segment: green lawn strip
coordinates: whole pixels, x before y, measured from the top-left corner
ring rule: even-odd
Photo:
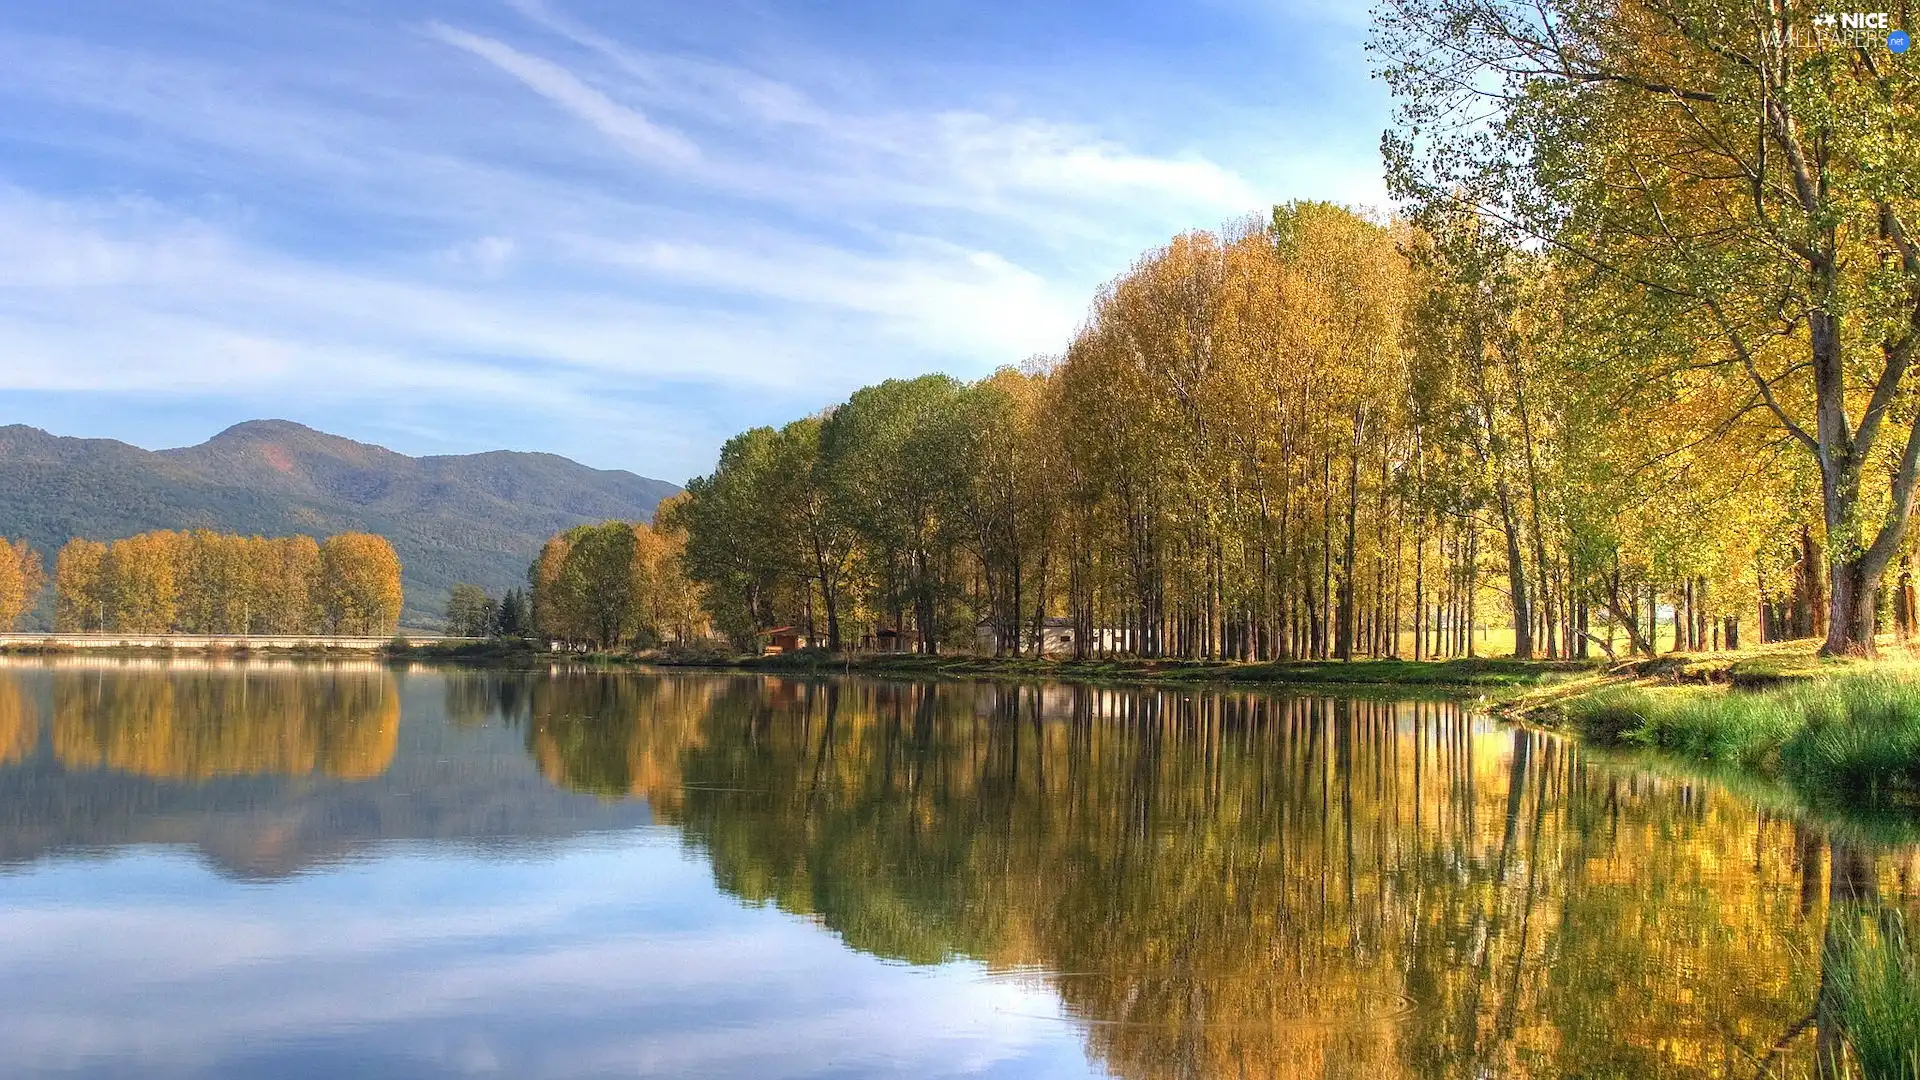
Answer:
[[[1248,684],[1282,686],[1389,686],[1467,688],[1508,688],[1533,686],[1592,670],[1590,665],[1577,662],[1522,661],[1480,658],[1436,662],[1385,660],[1250,663],[1164,659],[1046,660],[1028,657],[1007,657],[841,654],[804,650],[798,653],[740,660],[731,665],[753,671],[814,674],[841,673],[898,676],[1017,678],[1127,683]]]

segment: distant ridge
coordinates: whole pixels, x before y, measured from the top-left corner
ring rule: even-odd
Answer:
[[[234,425],[197,446],[151,451],[113,440],[60,437],[25,425],[0,426],[0,536],[24,536],[48,557],[75,535],[105,540],[157,528],[195,528],[264,535],[362,530],[380,533],[391,539],[403,563],[406,594],[403,626],[437,626],[449,585],[468,580],[496,593],[523,582],[525,568],[546,536],[572,525],[615,518],[649,520],[660,500],[680,490],[671,483],[617,470],[597,470],[553,454],[503,451],[464,455],[412,457],[282,420],[255,420]]]

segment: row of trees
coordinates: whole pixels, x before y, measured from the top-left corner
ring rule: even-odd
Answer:
[[[68,632],[311,634],[388,635],[396,629],[402,605],[401,566],[391,546],[382,536],[345,532],[320,541],[306,535],[277,538],[250,537],[195,530],[182,532],[159,530],[109,542],[71,539],[57,555],[54,576],[56,630]]]
[[[823,415],[738,435],[672,514],[688,535],[686,561],[721,629],[745,645],[759,628],[786,622],[820,625],[833,648],[877,627],[909,628],[922,652],[971,639],[982,621],[1007,648],[1032,648],[1047,617],[1071,617],[1078,649],[1224,658],[1471,655],[1489,623],[1510,627],[1520,656],[1653,648],[1655,612],[1667,608],[1675,647],[1737,642],[1743,617],[1796,576],[1800,546],[1775,542],[1806,506],[1758,425],[1723,424],[1712,445],[1699,445],[1697,408],[1614,372],[1563,307],[1571,283],[1552,257],[1502,245],[1469,218],[1429,230],[1324,204],[1296,204],[1216,233],[1191,233],[1148,255],[1101,293],[1067,353],[968,384],[939,375],[869,387]]]
[[[1476,653],[1488,624],[1509,628],[1517,656],[1691,648],[1822,634],[1829,652],[1870,652],[1877,629],[1914,629],[1906,533],[1920,471],[1920,428],[1908,369],[1920,342],[1920,200],[1914,69],[1865,50],[1811,42],[1784,8],[1732,8],[1714,0],[1593,6],[1578,0],[1398,0],[1383,6],[1375,48],[1401,108],[1385,153],[1400,218],[1307,202],[1168,243],[1102,290],[1066,352],[968,384],[938,375],[871,386],[821,415],[740,434],[674,512],[717,625],[743,645],[768,625],[803,622],[838,648],[877,628],[909,631],[923,652],[969,639],[985,623],[1004,648],[1032,648],[1047,617],[1071,618],[1077,648],[1202,657],[1440,656]]]
[[[677,528],[673,500],[663,503],[655,526],[617,521],[578,526],[549,539],[528,571],[533,629],[548,640],[603,650],[685,642],[704,637],[707,631],[699,591],[683,571],[684,534]]]

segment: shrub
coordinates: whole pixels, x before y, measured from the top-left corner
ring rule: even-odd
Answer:
[[[687,642],[670,643],[658,649],[658,657],[661,662],[671,664],[704,665],[721,665],[733,661],[737,656],[728,643],[714,639],[703,639]]]

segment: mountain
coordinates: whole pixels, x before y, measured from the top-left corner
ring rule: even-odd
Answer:
[[[495,595],[524,581],[524,572],[547,536],[573,525],[610,519],[649,520],[658,502],[680,489],[669,483],[622,471],[595,470],[557,455],[501,451],[469,455],[411,457],[278,419],[239,423],[197,446],[151,452],[116,440],[67,438],[22,425],[0,426],[0,536],[24,537],[49,557],[71,537],[110,539],[158,528],[195,528],[260,535],[328,534],[355,529],[388,536],[403,563],[406,598],[404,626],[437,626],[450,585],[461,580],[480,585]]]

